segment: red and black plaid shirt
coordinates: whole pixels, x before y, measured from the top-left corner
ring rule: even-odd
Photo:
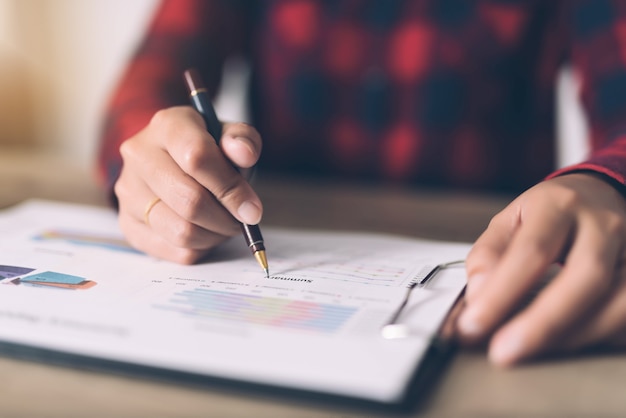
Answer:
[[[243,55],[251,64],[250,109],[253,123],[265,138],[261,169],[303,174],[397,181],[419,185],[510,191],[520,191],[552,173],[555,162],[555,78],[563,63],[570,60],[581,77],[583,101],[590,124],[593,153],[586,161],[568,170],[583,169],[604,173],[624,186],[626,178],[626,1],[616,0],[392,0],[258,0],[167,0],[162,3],[109,105],[100,154],[100,169],[110,186],[118,176],[121,164],[118,145],[144,127],[157,109],[188,102],[180,74],[189,66],[199,67],[212,91],[217,90],[224,60],[235,54]]]

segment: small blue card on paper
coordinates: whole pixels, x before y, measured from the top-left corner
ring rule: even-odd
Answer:
[[[37,282],[44,283],[67,284],[78,284],[83,282],[87,279],[81,277],[59,273],[49,271],[45,271],[47,272],[38,273],[21,278],[21,282]]]

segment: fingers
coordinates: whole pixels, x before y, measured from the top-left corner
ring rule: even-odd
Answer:
[[[262,147],[262,143],[260,135],[256,129],[249,125],[244,123],[225,123],[220,144],[222,151],[231,162],[238,167],[243,168],[250,168],[256,164],[260,156]]]
[[[597,177],[586,174],[572,174],[541,183],[528,191],[495,217],[473,248],[466,263],[469,279],[466,307],[457,324],[463,341],[480,341],[489,338],[489,358],[496,364],[509,365],[549,352],[577,349],[598,344],[626,345],[626,201],[613,187]],[[545,282],[546,272],[555,267],[556,260],[563,264],[551,281]],[[472,278],[483,275],[482,283],[472,291]],[[537,289],[539,294],[531,299]]]
[[[259,224],[262,214],[262,205],[260,200],[246,180],[240,175],[221,151],[217,144],[204,129],[198,129],[199,126],[204,126],[201,117],[190,108],[178,108],[175,115],[163,112],[157,113],[152,122],[160,128],[163,147],[167,153],[184,173],[210,192],[238,221],[250,224]],[[194,200],[197,195],[196,190],[182,187],[179,193],[182,207],[194,208]],[[246,147],[244,139],[237,139],[228,134],[227,147],[252,152],[252,147]],[[235,127],[229,127],[229,132],[239,133]],[[244,156],[243,160],[251,157],[249,153],[243,152],[249,156]],[[156,186],[147,180],[151,188]],[[245,129],[239,125],[239,130]]]
[[[176,214],[182,220],[223,235],[233,235],[237,230],[238,226],[224,207],[218,204],[214,197],[203,187],[191,177],[182,171],[163,149],[152,147],[147,147],[140,142],[133,142],[127,141],[120,150],[124,160],[124,168],[116,185],[115,191],[120,203],[120,213],[128,214],[138,221],[143,221],[143,212],[146,204],[156,196],[160,198],[166,207]],[[151,225],[156,228],[164,228],[167,220],[172,221],[173,215],[154,220],[157,212],[163,212],[163,208],[153,208],[151,215]]]
[[[226,239],[226,235],[237,234],[238,226],[222,207],[215,202],[214,206],[217,213],[221,210],[225,219],[216,228],[211,227],[207,229],[197,225],[180,216],[162,199],[149,208],[146,204],[154,202],[154,193],[132,170],[132,165],[125,165],[115,187],[115,191],[119,201],[119,220],[120,226],[130,244],[139,250],[156,257],[185,264],[193,263],[206,254],[208,250]],[[212,231],[217,229],[227,232],[222,234]],[[232,226],[232,233],[228,233],[228,224]]]
[[[132,217],[120,215],[119,220],[120,226],[125,233],[128,241],[134,248],[158,258],[173,261],[182,264],[192,264],[199,260],[209,252],[211,248],[223,241],[226,238],[218,235],[209,236],[203,243],[203,248],[191,248],[184,246],[175,245],[164,238],[164,236],[143,223],[137,221]],[[155,209],[165,207],[162,203],[155,205]]]
[[[626,346],[626,270],[622,267],[620,275],[614,281],[614,286],[605,294],[604,298],[598,300],[595,307],[586,314],[577,327],[577,332],[567,335],[562,341],[562,345],[566,350],[573,351],[590,346],[604,345],[622,348]]]
[[[539,282],[547,268],[555,259],[566,242],[573,222],[572,216],[565,214],[557,208],[544,200],[534,200],[528,207],[524,201],[517,202],[505,212],[513,211],[519,219],[512,235],[513,228],[503,221],[498,221],[490,226],[490,230],[477,245],[470,261],[470,268],[473,274],[487,274],[486,283],[481,286],[479,294],[473,295],[459,321],[458,326],[465,339],[476,340],[483,338],[496,328],[521,302],[528,293]],[[489,268],[487,272],[482,273],[481,266]]]
[[[488,227],[476,241],[467,257],[465,264],[467,273],[468,281],[465,295],[465,299],[469,302],[475,299],[485,282],[487,277],[500,260],[519,224],[519,215],[517,211],[517,205],[511,204],[492,219]]]
[[[259,223],[262,211],[260,200],[247,182],[233,166],[250,167],[258,160],[261,148],[261,138],[254,128],[244,124],[225,124],[221,147],[207,132],[203,121],[199,114],[189,107],[176,107],[157,112],[147,127],[124,143],[120,149],[123,161],[122,172],[114,188],[119,201],[119,219],[122,229],[130,243],[137,248],[154,256],[184,263],[193,262],[230,236],[240,233],[238,221],[253,224]],[[147,204],[156,198],[160,200],[146,213]]]
[[[558,274],[528,307],[497,331],[491,341],[489,353],[491,360],[497,364],[508,365],[537,354],[550,348],[584,317],[607,292],[614,276],[615,266],[619,250],[619,243],[610,222],[602,222],[590,215],[582,219],[571,250],[564,266]]]

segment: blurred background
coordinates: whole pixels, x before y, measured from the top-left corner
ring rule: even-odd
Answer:
[[[0,0],[0,153],[16,149],[26,149],[34,152],[59,155],[85,167],[93,165],[104,107],[109,94],[145,28],[158,1],[154,0]],[[556,166],[562,166],[581,159],[585,154],[586,125],[576,98],[576,83],[571,71],[565,68],[559,80],[559,93],[558,98],[560,151]],[[245,73],[240,64],[236,62],[226,70],[225,91],[218,100],[217,111],[224,119],[236,119],[241,111],[240,84],[238,77]]]
[[[86,165],[92,165],[102,112],[110,91],[145,27],[157,2],[153,0],[0,0],[0,148],[29,148],[48,153],[58,153]]]

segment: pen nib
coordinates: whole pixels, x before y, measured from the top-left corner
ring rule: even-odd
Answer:
[[[264,250],[259,250],[254,253],[254,255],[258,262],[261,267],[265,273],[266,278],[269,278],[269,269],[267,260],[266,255]]]

